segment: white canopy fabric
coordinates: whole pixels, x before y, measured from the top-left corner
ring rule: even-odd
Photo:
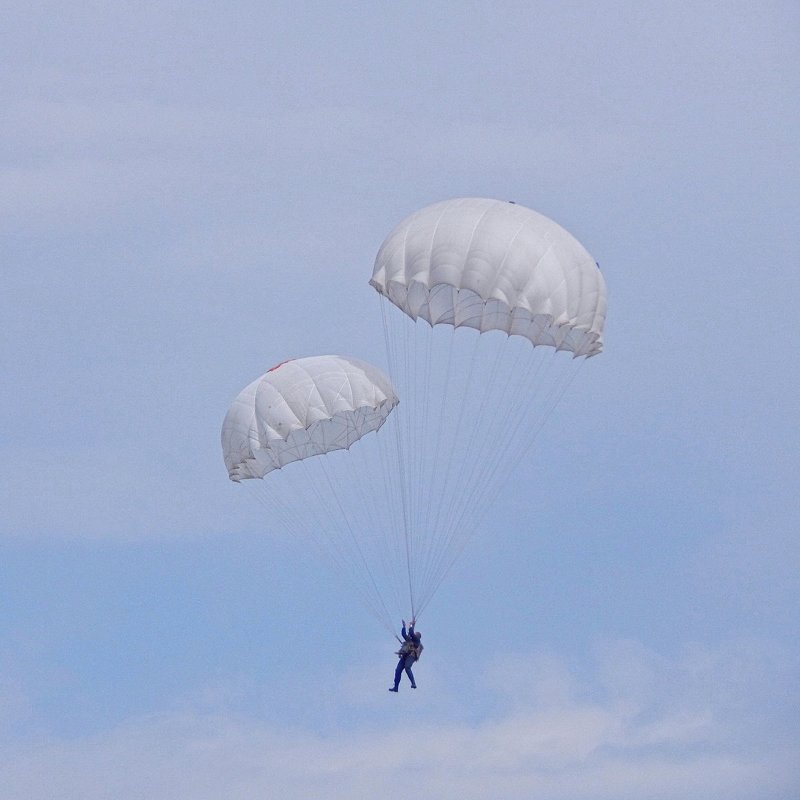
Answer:
[[[399,401],[390,380],[376,367],[356,359],[332,355],[326,355],[286,361],[274,367],[244,389],[233,402],[224,420],[221,437],[224,460],[231,480],[259,478],[294,461],[349,447],[367,433],[378,430]]]
[[[605,282],[594,259],[572,235],[547,217],[516,203],[482,198],[458,198],[437,203],[410,215],[389,234],[378,252],[370,284],[413,319],[424,319],[432,325],[443,324],[471,327],[483,332],[496,329],[528,338],[535,345],[547,345],[585,357],[600,353],[607,303]]]

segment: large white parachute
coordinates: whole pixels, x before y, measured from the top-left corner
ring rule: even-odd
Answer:
[[[580,355],[594,355],[602,350],[602,333],[606,312],[606,286],[596,262],[574,237],[547,217],[515,203],[479,198],[460,198],[434,204],[408,217],[393,230],[379,250],[370,284],[414,320],[423,319],[432,325],[443,324],[471,327],[483,332],[497,330],[526,337],[535,345],[548,345]]]
[[[437,203],[410,215],[389,234],[378,251],[370,283],[380,295],[390,374],[405,401],[395,417],[403,514],[397,524],[407,552],[409,600],[413,614],[420,615],[474,532],[486,521],[495,498],[514,484],[514,472],[530,452],[540,430],[586,358],[601,352],[606,311],[606,287],[596,261],[571,234],[543,215],[515,203],[483,198],[460,198]]]

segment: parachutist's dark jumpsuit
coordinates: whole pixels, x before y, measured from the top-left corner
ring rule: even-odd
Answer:
[[[393,691],[398,691],[399,684],[404,670],[409,678],[412,688],[416,688],[415,680],[411,667],[417,659],[417,654],[416,647],[421,648],[419,637],[415,634],[413,625],[410,625],[407,634],[405,626],[401,631],[404,643],[399,652],[399,660],[395,671]]]

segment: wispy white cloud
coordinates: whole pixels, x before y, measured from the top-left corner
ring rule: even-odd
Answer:
[[[658,687],[591,700],[586,696],[602,682],[596,677],[581,681],[554,656],[499,658],[488,671],[490,681],[511,690],[525,673],[540,696],[520,696],[502,711],[472,722],[437,719],[424,706],[399,721],[396,703],[411,702],[411,697],[390,695],[377,722],[352,724],[352,702],[340,699],[343,723],[323,733],[286,724],[274,718],[246,718],[223,711],[180,710],[136,718],[109,731],[84,738],[42,740],[33,745],[14,745],[0,760],[8,800],[36,800],[53,797],[87,800],[159,797],[203,799],[266,797],[305,798],[406,797],[410,786],[425,796],[445,798],[642,798],[753,798],[777,800],[800,786],[800,746],[788,743],[765,747],[737,734],[730,724],[746,725],[751,706],[731,716],[728,695],[695,696],[689,705],[684,689]],[[655,656],[623,646],[607,649],[607,662],[615,659],[629,672],[633,660],[641,671],[651,671]],[[666,674],[692,674],[695,655],[671,662],[661,659]],[[749,676],[745,689],[758,699],[773,676],[766,672]],[[723,664],[719,669],[723,683],[730,678]],[[723,653],[706,654],[717,663]]]

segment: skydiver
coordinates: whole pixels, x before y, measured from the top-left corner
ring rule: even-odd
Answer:
[[[388,690],[392,692],[397,692],[403,671],[407,674],[413,689],[417,689],[411,666],[420,658],[423,648],[421,641],[421,633],[414,631],[415,620],[412,620],[407,633],[405,620],[402,620],[402,628],[401,633],[403,640],[400,649],[395,653],[399,658],[394,677],[394,686]]]

